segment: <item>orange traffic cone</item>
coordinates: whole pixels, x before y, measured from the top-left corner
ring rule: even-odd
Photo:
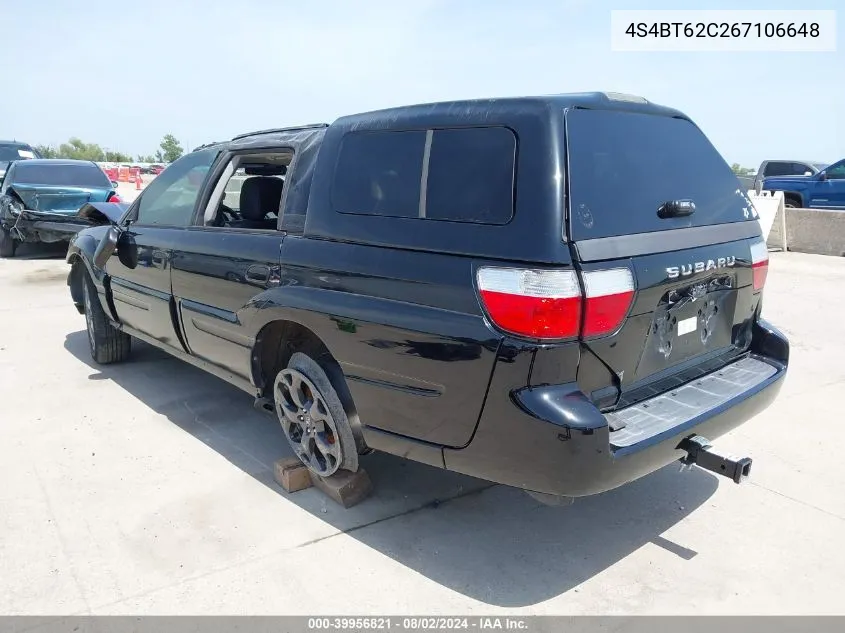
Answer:
[[[136,176],[135,185],[136,183],[136,190],[141,190],[142,188],[142,179],[140,174],[139,172]]]

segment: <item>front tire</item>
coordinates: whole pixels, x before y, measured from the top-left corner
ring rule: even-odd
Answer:
[[[17,247],[17,240],[15,240],[7,229],[0,227],[0,257],[7,258],[13,258]]]
[[[89,346],[92,358],[99,364],[109,364],[123,361],[129,356],[131,349],[131,337],[113,326],[109,321],[100,303],[94,283],[89,274],[84,274],[83,293],[83,298]]]

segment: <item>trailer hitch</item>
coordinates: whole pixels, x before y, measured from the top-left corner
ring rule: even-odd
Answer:
[[[752,459],[748,457],[739,458],[733,455],[724,455],[714,450],[709,440],[701,436],[692,436],[683,440],[678,447],[688,453],[681,460],[681,469],[690,468],[694,465],[717,474],[730,478],[737,484],[742,483],[750,474]]]

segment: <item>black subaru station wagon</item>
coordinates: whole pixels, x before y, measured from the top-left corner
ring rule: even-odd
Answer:
[[[331,124],[260,131],[199,148],[170,165],[130,206],[94,202],[81,212],[95,225],[78,233],[68,249],[72,301],[86,318],[92,356],[102,364],[127,359],[133,337],[156,346],[255,395],[257,407],[276,415],[296,455],[318,476],[359,468],[359,456],[374,449],[515,487],[551,501],[595,494],[624,484],[679,459],[742,482],[752,460],[718,454],[710,441],[743,423],[774,401],[788,365],[789,341],[760,315],[769,257],[754,208],[731,170],[700,129],[682,113],[626,94],[593,93],[529,98],[507,98],[418,105],[343,117]]]

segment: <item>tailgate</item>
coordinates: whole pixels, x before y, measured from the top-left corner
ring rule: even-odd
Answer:
[[[568,231],[579,270],[589,292],[589,279],[599,271],[628,269],[634,288],[625,316],[613,332],[581,337],[583,353],[577,381],[602,409],[624,407],[689,381],[721,366],[744,352],[750,344],[752,326],[760,304],[767,254],[753,206],[726,163],[700,130],[685,118],[619,111],[577,109],[566,113],[566,128],[568,159]]]

